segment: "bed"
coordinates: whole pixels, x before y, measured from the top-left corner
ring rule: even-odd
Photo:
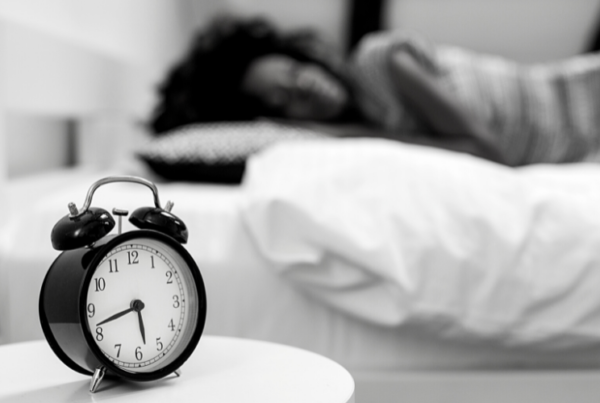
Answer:
[[[579,391],[597,392],[596,369],[600,367],[600,358],[596,353],[600,339],[598,280],[600,269],[596,256],[599,220],[584,210],[600,198],[600,191],[588,185],[600,175],[600,166],[579,163],[568,167],[538,167],[520,173],[464,155],[372,140],[333,141],[313,140],[276,145],[251,159],[243,186],[157,181],[161,199],[175,202],[174,212],[186,222],[191,236],[187,247],[201,269],[207,286],[209,309],[205,333],[268,340],[309,349],[338,361],[352,372],[357,382],[357,400],[381,401],[407,393],[415,399],[434,401],[445,393],[481,396],[491,387],[501,394],[514,383],[521,394],[546,394],[560,378],[579,385]],[[8,199],[9,219],[3,224],[0,245],[1,289],[0,334],[4,343],[43,338],[37,315],[37,299],[43,276],[58,252],[51,248],[48,235],[56,221],[67,213],[67,202],[81,203],[89,186],[101,177],[142,172],[123,170],[72,169],[33,177],[9,184]],[[498,256],[461,257],[461,245],[450,245],[459,234],[416,242],[415,232],[401,235],[409,247],[397,249],[412,263],[399,270],[401,279],[377,271],[391,266],[377,260],[395,249],[374,239],[372,231],[383,232],[384,227],[369,228],[369,214],[362,217],[353,200],[390,195],[390,177],[403,189],[422,193],[412,199],[419,202],[449,186],[464,183],[475,185],[471,194],[453,191],[454,196],[469,197],[473,205],[466,209],[456,208],[450,213],[477,216],[478,245],[488,245],[486,253],[503,255],[510,260],[519,254],[525,263],[540,253],[548,253],[544,272],[525,278],[519,270],[538,267],[534,261],[529,264],[515,262],[513,273],[494,270]],[[514,202],[483,208],[479,197],[496,193],[501,185],[482,187],[482,181],[503,182],[507,198],[518,196],[510,186],[520,186],[521,196],[535,204],[518,203],[515,212],[522,215],[524,225],[513,224],[512,233],[525,230],[527,237],[512,249],[503,249],[497,237],[507,233],[494,230],[493,224],[508,229],[506,218],[496,214]],[[93,204],[110,210],[114,207],[130,210],[151,202],[148,190],[127,184],[116,184],[98,189]],[[418,224],[419,218],[434,219],[414,205],[400,226],[428,232],[428,238],[440,237],[445,212],[437,210],[438,223]],[[373,188],[372,158],[388,169],[393,168],[385,155],[403,155],[400,171],[412,166],[409,176],[384,175],[377,179],[379,190]],[[467,271],[478,262],[488,262],[478,268],[479,280],[466,272],[444,270],[458,261],[471,263],[461,266]],[[439,304],[462,308],[460,317],[443,311]],[[400,297],[393,284],[420,291]],[[387,207],[381,205],[376,210],[385,220]],[[559,221],[570,230],[553,231]],[[354,174],[354,179],[344,181],[341,172]],[[419,308],[419,302],[432,304],[427,311]],[[476,320],[486,314],[497,321]],[[564,249],[564,242],[583,246]],[[318,164],[319,178],[309,168]],[[460,176],[470,171],[474,181]],[[523,184],[538,190],[524,192]],[[346,198],[346,206],[341,209],[340,197]],[[447,251],[457,252],[457,256],[443,256]],[[531,294],[518,292],[528,287]],[[548,226],[542,232],[534,226]],[[469,222],[464,216],[457,224]],[[280,167],[276,176],[272,166]]]
[[[243,132],[270,132],[248,160],[242,176],[237,165],[226,174],[243,180],[241,185],[164,179],[129,152],[109,164],[84,164],[3,182],[0,204],[5,212],[0,231],[0,343],[11,343],[43,338],[37,314],[38,295],[45,272],[58,254],[50,245],[50,229],[67,211],[68,202],[81,204],[90,185],[104,176],[139,175],[156,182],[162,199],[175,202],[173,211],[187,223],[190,235],[187,247],[200,267],[208,292],[207,334],[252,338],[287,344],[311,350],[336,360],[353,374],[357,386],[356,399],[360,402],[413,401],[417,402],[462,401],[590,401],[600,393],[600,292],[600,255],[600,215],[594,213],[600,202],[600,166],[590,163],[510,169],[460,154],[380,140],[328,140],[318,134],[262,122],[228,127],[233,137]],[[151,202],[147,188],[117,183],[95,192],[94,206],[131,210]],[[110,126],[112,140],[94,144],[85,156],[101,154],[97,150],[123,135],[122,126]],[[50,97],[46,106],[23,107],[30,114],[53,108]],[[273,132],[293,141],[270,144]],[[69,119],[82,119],[82,111],[66,113]]]

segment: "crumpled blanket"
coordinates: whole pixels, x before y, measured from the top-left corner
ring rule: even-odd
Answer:
[[[600,343],[600,164],[542,165],[513,169],[467,155],[379,139],[339,139],[277,145],[251,158],[243,186],[245,195],[241,208],[245,225],[269,266],[307,293],[340,310],[378,326],[399,326],[411,322],[435,329],[441,336],[496,340],[509,345],[534,345],[553,349]]]

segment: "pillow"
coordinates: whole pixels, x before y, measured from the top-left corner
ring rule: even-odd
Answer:
[[[137,154],[154,172],[165,179],[174,180],[236,184],[241,182],[245,169],[246,161],[250,156],[271,145],[283,141],[298,140],[319,138],[324,136],[314,131],[268,121],[253,121],[249,122],[224,122],[193,124],[176,129],[152,140],[141,149]]]

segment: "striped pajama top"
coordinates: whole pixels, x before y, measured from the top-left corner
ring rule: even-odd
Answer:
[[[411,113],[396,90],[388,68],[390,53],[396,51],[409,51],[423,67],[431,72],[440,85],[450,91],[458,105],[489,126],[492,132],[499,136],[500,146],[510,165],[580,161],[584,156],[600,147],[600,54],[588,54],[557,62],[532,65],[524,65],[496,56],[480,54],[457,47],[433,45],[416,35],[400,31],[372,34],[364,38],[352,58],[351,71],[359,107],[368,119],[383,129],[411,133],[427,133],[427,125]]]

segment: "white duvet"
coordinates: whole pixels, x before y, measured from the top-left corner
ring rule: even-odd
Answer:
[[[579,164],[512,169],[461,154],[373,139],[349,139],[295,143],[278,145],[252,158],[248,165],[244,186],[243,219],[260,252],[289,280],[298,284],[307,292],[348,313],[382,326],[396,326],[406,323],[423,323],[446,336],[494,339],[510,345],[532,345],[551,348],[562,348],[600,343],[600,164]]]

